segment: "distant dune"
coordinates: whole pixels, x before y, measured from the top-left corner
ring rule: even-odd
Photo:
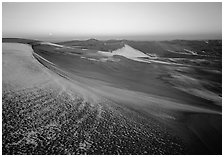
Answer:
[[[128,58],[132,59],[133,58],[143,57],[147,57],[149,56],[145,54],[138,50],[136,50],[131,47],[127,45],[126,45],[122,48],[112,52],[114,55],[120,55],[125,57]]]

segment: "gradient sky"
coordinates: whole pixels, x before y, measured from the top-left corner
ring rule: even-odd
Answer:
[[[147,3],[13,3],[3,2],[2,29],[3,37],[19,37],[41,39],[49,39],[58,38],[69,39],[90,38],[94,37],[99,39],[108,38],[121,38],[141,40],[158,40],[181,39],[221,39],[222,29],[222,6],[221,2],[215,3],[156,3],[149,2]]]

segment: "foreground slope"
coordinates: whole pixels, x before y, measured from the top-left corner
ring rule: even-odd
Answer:
[[[133,61],[121,56],[112,56],[106,57],[95,51],[83,50],[37,42],[33,45],[34,53],[29,45],[6,43],[3,44],[3,154],[198,154],[220,154],[221,120],[221,111],[219,102],[215,102],[208,99],[190,94],[180,89],[184,83],[171,82],[179,87],[174,89],[167,81],[169,81],[167,77],[160,77],[165,71],[174,72],[173,69],[178,67],[160,65],[155,63],[151,64]],[[203,88],[196,84],[200,90]],[[215,135],[208,138],[209,134]]]
[[[7,43],[3,45],[3,154],[96,154],[179,154],[183,152],[183,146],[180,139],[170,134],[166,128],[158,122],[153,119],[140,116],[134,112],[121,107],[109,100],[98,97],[78,84],[72,83],[65,78],[61,77],[45,68],[34,59],[32,55],[32,49],[27,45]]]

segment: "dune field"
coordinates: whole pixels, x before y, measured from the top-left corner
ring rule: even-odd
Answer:
[[[214,47],[211,51],[204,41],[199,42],[185,41],[156,42],[112,41],[100,41],[93,39],[85,41],[75,41],[55,43],[14,39],[3,39],[2,48],[2,132],[3,154],[109,154],[221,154],[222,146],[222,100],[221,63],[219,51],[220,41],[209,41]],[[204,46],[203,51],[198,49]]]

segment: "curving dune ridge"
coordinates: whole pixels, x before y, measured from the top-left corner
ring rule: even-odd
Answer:
[[[103,153],[108,154],[127,154],[131,153],[136,154],[146,154],[151,153],[155,154],[166,153],[181,153],[183,150],[181,141],[172,136],[161,126],[152,119],[149,123],[151,125],[143,127],[141,124],[145,121],[141,116],[134,119],[130,119],[132,112],[122,113],[117,105],[105,99],[95,98],[94,94],[82,87],[71,82],[65,78],[59,76],[42,65],[33,58],[31,46],[19,44],[3,43],[3,49],[3,125],[3,143],[4,145],[3,150],[4,154],[37,154],[41,153],[52,154],[99,154]],[[157,148],[166,139],[167,143],[170,147],[158,149],[151,149],[147,145],[152,145]],[[157,128],[149,132],[147,128],[152,125]],[[145,147],[140,147],[140,144],[145,144]],[[163,132],[164,136],[160,136],[160,132]],[[170,140],[175,143],[169,143]]]
[[[202,146],[208,143],[203,139],[206,134],[200,134],[205,128],[204,124],[197,128],[193,122],[198,115],[203,114],[213,116],[217,119],[221,113],[218,109],[214,109],[207,107],[196,106],[186,102],[174,99],[175,96],[164,96],[121,86],[115,84],[116,80],[110,81],[105,81],[103,73],[106,68],[116,67],[118,64],[122,64],[126,60],[121,58],[122,62],[111,63],[111,66],[104,67],[100,74],[91,74],[88,70],[88,66],[101,70],[101,64],[92,62],[87,60],[82,60],[80,56],[74,56],[42,52],[34,53],[30,45],[14,43],[3,43],[3,88],[3,114],[3,154],[186,154],[198,152],[189,147],[194,141],[196,146],[201,145],[201,149],[213,148],[210,145]],[[86,73],[78,67],[73,66],[72,69],[64,63],[70,64],[68,58],[82,64],[81,68],[85,67]],[[189,121],[183,126],[186,113],[194,113],[189,115]],[[198,137],[192,140],[186,140],[193,137]],[[136,65],[141,66],[142,62]],[[216,126],[212,126],[213,129],[215,130]],[[188,127],[193,129],[186,130]],[[66,62],[62,62],[63,58]]]

